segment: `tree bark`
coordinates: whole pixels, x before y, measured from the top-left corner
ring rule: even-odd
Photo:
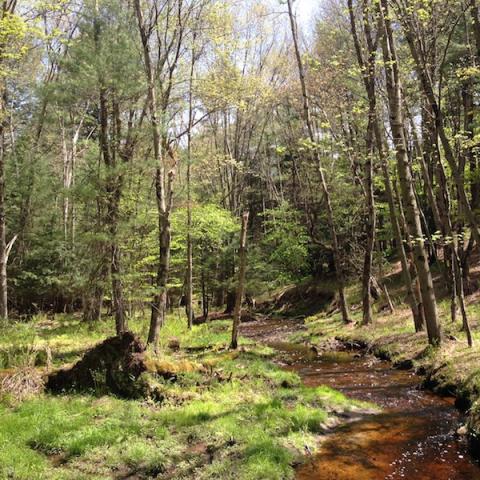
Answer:
[[[202,301],[203,318],[206,320],[208,319],[209,309],[209,301],[206,284],[205,271],[203,267],[202,266],[201,279]]]
[[[191,174],[192,152],[192,138],[193,116],[193,81],[195,61],[195,35],[194,35],[191,59],[189,82],[189,86],[188,103],[189,103],[188,116],[187,147],[187,176],[186,180],[187,184],[187,265],[186,288],[186,304],[187,324],[189,329],[192,329],[194,316],[193,303],[193,252],[192,237],[191,233],[192,229],[192,215],[191,192]]]
[[[368,0],[364,0],[362,24],[367,46],[367,61],[364,57],[358,36],[352,0],[348,0],[348,6],[352,36],[359,66],[362,71],[362,75],[368,98],[368,122],[366,138],[365,187],[367,218],[365,223],[366,227],[366,239],[363,272],[362,277],[362,298],[363,324],[369,324],[373,321],[371,292],[373,257],[376,224],[375,203],[373,185],[374,132],[378,126],[375,87],[375,75],[376,47],[372,39],[368,10]]]
[[[452,322],[456,321],[457,306],[459,306],[462,317],[462,329],[466,332],[468,345],[473,347],[473,339],[465,306],[464,283],[463,269],[459,253],[459,248],[457,235],[452,224],[450,210],[450,199],[448,193],[448,187],[444,170],[439,157],[437,161],[436,171],[441,192],[439,196],[439,204],[442,215],[443,227],[444,236],[450,239],[448,249],[450,254],[451,286],[451,316]]]
[[[112,306],[115,318],[116,332],[118,336],[127,329],[126,313],[121,276],[121,261],[120,248],[118,244],[118,227],[120,202],[123,179],[121,175],[117,170],[117,159],[119,152],[121,129],[119,107],[115,97],[115,92],[109,90],[106,86],[104,71],[97,71],[99,94],[99,145],[102,158],[106,169],[105,192],[105,216],[103,220],[104,225],[109,235],[108,243],[105,247],[109,252],[109,265],[112,294]],[[94,34],[95,47],[98,55],[101,55],[101,26],[99,18],[98,0],[95,0]],[[112,97],[112,106],[109,110],[109,96]],[[99,310],[95,308],[93,312],[98,315]],[[97,293],[103,295],[103,291],[97,290]],[[94,302],[99,303],[98,298]]]

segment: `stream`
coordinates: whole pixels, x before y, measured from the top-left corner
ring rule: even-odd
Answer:
[[[379,413],[367,414],[337,428],[324,439],[318,453],[297,469],[296,480],[388,480],[401,479],[424,480],[480,480],[480,466],[469,454],[465,438],[457,436],[456,431],[462,422],[462,415],[454,406],[454,398],[440,396],[420,388],[420,377],[409,371],[394,369],[389,362],[381,361],[372,356],[343,351],[331,352],[318,355],[305,346],[284,342],[287,337],[299,324],[286,320],[268,320],[242,325],[242,334],[265,342],[279,351],[279,363],[287,370],[297,372],[307,386],[328,385],[355,399],[372,402],[383,408]]]

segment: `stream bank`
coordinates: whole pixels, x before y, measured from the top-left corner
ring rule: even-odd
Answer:
[[[412,331],[411,317],[408,309],[400,308],[393,315],[385,312],[377,317],[374,324],[365,326],[357,324],[344,325],[337,314],[329,316],[322,313],[306,318],[301,329],[291,334],[290,340],[299,343],[308,343],[320,351],[329,345],[339,343],[353,349],[367,351],[381,359],[390,361],[395,368],[411,370],[422,376],[422,386],[442,395],[455,396],[455,405],[465,413],[471,447],[476,458],[480,458],[480,339],[475,331],[475,342],[473,348],[468,347],[459,326],[451,323],[444,323],[444,338],[440,348],[429,347],[425,332],[416,333]],[[351,316],[356,320],[358,311]]]
[[[296,478],[302,480],[356,479],[363,480],[412,478],[418,480],[471,480],[480,479],[480,467],[470,454],[466,438],[457,434],[457,430],[465,421],[465,417],[455,406],[455,399],[451,396],[440,396],[424,388],[421,380],[415,371],[396,368],[389,362],[383,361],[377,357],[386,358],[385,349],[371,348],[371,355],[349,351],[329,352],[326,347],[322,353],[321,345],[295,344],[288,342],[289,337],[305,329],[299,320],[267,320],[243,327],[243,335],[267,342],[278,351],[282,367],[299,375],[307,386],[327,385],[338,390],[351,398],[375,403],[383,407],[381,412],[364,415],[337,428],[322,442],[318,454],[307,458],[307,462],[298,468]],[[338,338],[339,342],[359,348],[369,346],[363,341]],[[406,367],[407,363],[396,365]]]

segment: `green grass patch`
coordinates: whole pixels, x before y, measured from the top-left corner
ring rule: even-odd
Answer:
[[[319,434],[325,433],[332,411],[340,412],[355,409],[362,405],[327,387],[305,388],[296,374],[282,370],[272,362],[273,350],[242,338],[242,348],[236,352],[226,350],[230,337],[231,321],[217,321],[187,329],[183,318],[174,315],[169,318],[162,334],[162,355],[156,360],[160,363],[179,365],[186,362],[203,366],[198,370],[179,372],[176,382],[156,378],[166,399],[160,404],[144,401],[129,401],[107,396],[82,395],[44,396],[26,401],[16,406],[0,405],[0,478],[12,478],[20,480],[53,479],[96,479],[121,478],[133,475],[143,479],[157,477],[206,479],[275,480],[293,478],[293,461],[302,455],[305,444],[315,451]],[[7,328],[0,344],[0,348],[23,345],[49,345],[55,365],[80,358],[83,351],[113,333],[113,326],[102,322],[93,329],[74,318],[62,316],[54,320],[36,318],[31,325],[17,324]],[[169,340],[174,337],[180,342],[180,352],[170,352],[167,347]],[[132,329],[140,334],[144,333],[144,322],[138,319],[131,322]]]

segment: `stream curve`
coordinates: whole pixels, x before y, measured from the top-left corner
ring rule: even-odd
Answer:
[[[363,416],[337,428],[323,441],[317,454],[297,469],[296,480],[398,480],[402,479],[423,480],[480,480],[480,466],[469,454],[467,440],[456,433],[463,420],[462,415],[454,406],[454,398],[442,397],[420,387],[420,378],[412,372],[394,369],[389,362],[381,361],[372,356],[349,352],[330,352],[319,355],[315,354],[306,346],[286,342],[287,335],[299,327],[299,323],[289,320],[270,320],[242,325],[242,334],[269,344],[279,352],[279,362],[286,370],[297,372],[307,386],[328,385],[355,399],[372,402],[383,408],[380,412]]]

